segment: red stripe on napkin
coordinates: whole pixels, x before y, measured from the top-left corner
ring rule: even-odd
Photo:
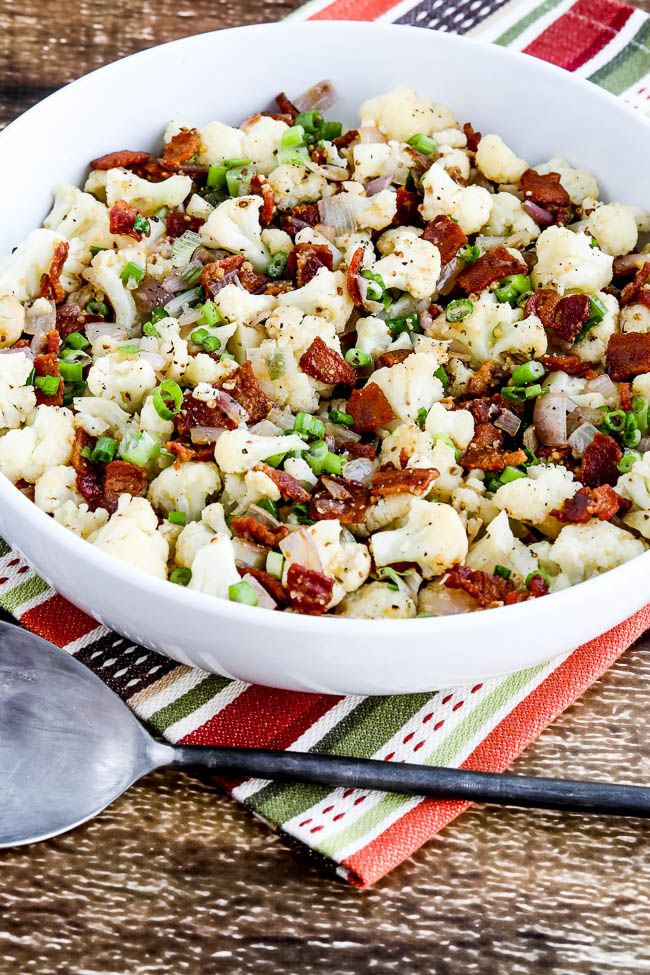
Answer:
[[[540,35],[524,49],[525,53],[532,55],[570,71],[575,71],[598,53],[612,40],[625,24],[633,12],[633,8],[611,0],[579,0],[567,12],[556,20]]]
[[[98,627],[98,623],[83,611],[78,609],[57,593],[35,607],[20,615],[20,621],[23,626],[40,636],[54,643],[58,646],[63,647],[79,639]]]

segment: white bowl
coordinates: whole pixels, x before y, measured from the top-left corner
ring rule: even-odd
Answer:
[[[352,124],[362,100],[402,83],[451,106],[460,120],[471,120],[479,131],[500,133],[531,165],[558,154],[595,172],[605,197],[650,208],[650,126],[646,119],[600,89],[540,61],[493,46],[417,28],[334,22],[313,24],[285,24],[225,30],[172,42],[104,67],[47,98],[0,133],[0,253],[6,253],[32,229],[39,226],[50,205],[50,187],[59,181],[82,181],[89,160],[112,149],[156,147],[168,119],[203,124],[215,118],[236,124],[252,112],[264,108],[280,89],[294,95],[325,76],[333,79],[342,97],[334,116]],[[381,694],[422,691],[488,678],[534,665],[576,647],[613,626],[650,601],[650,553],[573,589],[522,604],[456,617],[377,622],[335,618],[315,618],[256,609],[215,599],[148,577],[93,548],[45,515],[4,478],[0,476],[0,530],[62,595],[123,635],[185,663],[244,680],[292,689],[337,693]]]

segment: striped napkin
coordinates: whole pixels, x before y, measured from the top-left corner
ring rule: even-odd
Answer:
[[[94,621],[50,589],[10,546],[0,540],[0,605],[31,630],[76,655],[122,697],[143,721],[171,742],[269,747],[497,771],[504,770],[555,717],[570,705],[650,626],[650,605],[608,633],[561,658],[510,676],[447,691],[388,697],[339,697],[280,691],[234,681],[183,666],[125,640]],[[455,0],[312,0],[291,18],[380,20],[470,34],[538,56],[591,79],[647,113],[650,96],[650,20],[646,14],[613,0]],[[467,808],[467,802],[439,802],[352,789],[336,789],[248,780],[231,785],[227,791],[267,824],[306,847],[347,881],[363,887],[378,880]]]

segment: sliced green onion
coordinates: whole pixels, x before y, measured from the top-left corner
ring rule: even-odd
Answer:
[[[92,453],[92,461],[96,463],[101,463],[108,464],[114,459],[117,449],[117,443],[115,439],[108,437],[102,437],[98,439]]]
[[[309,517],[308,503],[304,502],[293,505],[291,511],[299,524],[310,525],[315,522]]]
[[[267,552],[266,565],[266,571],[271,575],[281,580],[283,574],[285,558],[281,553],[272,551]]]
[[[178,510],[173,510],[168,513],[167,518],[168,522],[174,525],[182,527],[186,525],[187,519],[186,513]]]
[[[229,600],[251,606],[257,606],[258,602],[258,596],[255,590],[247,580],[243,579],[241,581],[228,587]]]
[[[463,298],[451,301],[447,306],[445,310],[445,317],[448,322],[459,322],[472,313],[474,307],[472,302],[468,299]]]
[[[422,332],[419,322],[419,317],[417,313],[391,319],[387,319],[385,323],[389,330],[392,337],[395,338],[404,332],[408,332],[409,334]]]
[[[231,197],[236,197],[240,195],[241,188],[244,177],[244,168],[230,168],[226,174],[226,187],[228,192]]]
[[[289,165],[304,166],[308,158],[307,150],[303,148],[280,148],[278,155],[278,163],[281,165]]]
[[[83,378],[83,365],[78,362],[65,361],[64,359],[59,359],[59,371],[62,378],[67,382],[80,382]]]
[[[34,386],[42,391],[45,396],[55,396],[58,392],[61,381],[60,376],[43,375],[45,376],[35,376],[34,382]]]
[[[433,375],[441,382],[445,390],[447,389],[450,383],[449,375],[442,364],[435,371]]]
[[[321,131],[321,137],[324,141],[328,141],[330,142],[340,137],[343,127],[341,122],[337,121],[327,121],[323,123]]]
[[[323,465],[323,470],[331,475],[341,476],[343,471],[344,461],[342,457],[330,451],[326,456]]]
[[[144,236],[149,236],[150,232],[150,224],[148,219],[142,214],[138,214],[134,222],[134,230]]]
[[[534,293],[532,290],[523,293],[518,296],[516,303],[517,307],[524,308],[527,303],[529,299]]]
[[[424,430],[425,425],[428,414],[427,408],[420,408],[417,414],[416,421],[420,429]]]
[[[227,167],[225,165],[217,164],[211,164],[208,169],[207,181],[207,186],[211,188],[224,189],[226,185],[226,179]]]
[[[154,337],[159,338],[160,334],[153,323],[150,321],[143,324],[143,334],[148,337]]]
[[[296,414],[293,429],[295,433],[312,437],[317,440],[321,439],[325,432],[325,425],[323,421],[312,415],[301,411]]]
[[[355,347],[348,350],[345,354],[346,361],[357,368],[362,368],[371,365],[373,361],[370,354],[358,348]]]
[[[518,366],[513,370],[511,378],[514,386],[524,386],[539,379],[543,376],[545,371],[544,367],[541,363],[531,359],[530,361]]]
[[[90,461],[92,461],[92,452],[91,447],[87,446],[81,450],[81,457]]]
[[[312,110],[306,112],[302,112],[297,115],[293,121],[293,127],[301,127],[307,132],[314,133],[322,127],[323,121],[322,115],[316,111]]]
[[[458,251],[456,256],[460,257],[465,263],[473,263],[481,256],[482,251],[479,245],[475,244],[468,244],[463,245]]]
[[[639,429],[643,434],[647,433],[650,420],[649,416],[650,402],[647,397],[637,397],[632,400],[632,409]]]
[[[369,300],[378,301],[382,301],[386,288],[384,281],[381,275],[373,272],[366,268],[360,272],[360,276],[366,279],[368,283],[366,295]]]
[[[164,306],[158,306],[153,309],[150,316],[150,321],[155,324],[169,316]]]
[[[137,343],[133,342],[129,342],[121,345],[117,347],[116,351],[125,355],[134,355],[140,352],[140,347]]]
[[[305,459],[314,473],[318,476],[323,472],[326,458],[329,452],[329,450],[326,442],[322,440],[317,440],[311,444],[310,448],[305,455]]]
[[[547,387],[542,387],[539,383],[527,386],[506,386],[501,391],[504,398],[509,401],[521,403],[527,400],[536,398],[542,395],[546,392]]]
[[[273,254],[267,266],[266,272],[269,277],[273,279],[281,278],[285,270],[288,259],[288,255],[281,251]]]
[[[171,420],[179,411],[183,402],[183,393],[179,385],[175,381],[167,379],[162,382],[154,391],[153,396],[153,404],[156,411],[161,418],[165,420]]]
[[[284,131],[281,138],[281,148],[286,149],[293,149],[304,146],[305,140],[305,130],[303,126],[295,122],[292,126]]]
[[[235,358],[234,354],[228,352],[224,352],[219,356],[220,361],[229,360],[235,360]]]
[[[506,580],[510,578],[512,570],[502,565],[495,565],[493,575],[500,577]]]
[[[532,285],[529,275],[517,274],[508,276],[501,281],[498,289],[495,290],[495,295],[498,301],[503,302],[507,302],[516,304],[518,297],[523,294],[531,291]]]
[[[500,476],[499,480],[502,485],[527,476],[528,475],[517,468],[508,465],[504,469]]]
[[[36,373],[34,368],[32,368],[24,384],[30,386],[35,386]]]
[[[629,473],[636,462],[642,459],[642,456],[640,452],[635,450],[625,450],[617,466],[618,470],[621,474]]]
[[[174,268],[184,268],[190,261],[193,253],[200,244],[201,240],[200,236],[194,231],[186,230],[182,235],[174,240],[171,250],[171,263]]]
[[[201,316],[198,322],[202,325],[214,326],[223,320],[218,308],[212,300],[207,300],[201,307]]]
[[[78,332],[71,332],[63,342],[64,348],[69,348],[75,350],[82,350],[88,347],[90,343],[86,336]]]
[[[437,150],[438,144],[435,140],[423,133],[418,133],[410,138],[408,141],[408,145],[425,155],[431,155]]]
[[[188,285],[192,286],[196,284],[199,280],[202,272],[202,267],[198,266],[190,268],[183,273],[183,278]]]
[[[85,394],[87,386],[84,381],[64,385],[63,405],[68,405],[72,404],[75,398]]]
[[[257,506],[269,512],[274,518],[279,519],[279,510],[277,505],[271,498],[267,497],[263,497],[256,502]]]
[[[286,371],[286,364],[284,352],[280,351],[273,352],[267,361],[267,367],[270,380],[276,380],[282,377]]]
[[[393,591],[400,591],[400,580],[406,573],[401,573],[389,566],[379,567],[377,571],[377,578],[383,580],[387,580],[387,588]]]
[[[163,221],[165,220],[169,212],[169,207],[163,205],[156,210],[152,215],[152,216],[158,220]]]
[[[330,419],[333,424],[350,427],[354,426],[354,417],[349,413],[336,409],[332,409],[330,413]]]
[[[146,272],[145,268],[130,260],[123,269],[120,275],[122,282],[129,290],[133,290],[140,284],[144,277]]]
[[[89,249],[92,257],[96,256],[99,253],[104,251],[108,249],[108,248],[100,246],[94,245],[90,245]]]
[[[182,312],[185,308],[190,306],[203,297],[203,291],[202,287],[197,287],[177,294],[164,306],[165,310],[165,316],[175,317]]]
[[[190,569],[185,567],[179,567],[170,572],[169,581],[177,585],[183,586],[187,586],[191,580],[192,574]]]
[[[627,413],[621,409],[615,410],[608,410],[604,413],[602,421],[600,425],[607,431],[613,433],[621,433],[625,429],[627,421]]]
[[[129,431],[124,436],[119,446],[118,451],[120,457],[127,462],[143,467],[156,458],[160,454],[161,446],[159,438],[146,432]]]
[[[625,428],[623,434],[623,442],[624,446],[632,448],[636,447],[642,438],[642,434],[637,422],[636,418],[633,412],[627,413]]]
[[[274,468],[278,468],[282,463],[285,459],[286,453],[277,453],[266,458],[264,462],[269,466]]]
[[[597,296],[589,296],[589,316],[587,324],[597,324],[602,322],[608,310],[602,299]]]
[[[105,302],[99,301],[91,301],[86,306],[86,311],[90,312],[90,314],[100,316],[104,318],[108,318],[110,314],[108,306]]]

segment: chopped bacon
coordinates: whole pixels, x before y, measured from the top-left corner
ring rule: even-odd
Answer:
[[[203,267],[199,280],[207,294],[214,296],[223,286],[223,281],[229,275],[236,273],[240,283],[249,293],[256,293],[266,286],[268,279],[263,275],[259,275],[254,272],[252,264],[243,255],[231,255],[218,261],[208,263]]]
[[[281,92],[275,96],[275,100],[281,112],[282,113],[290,116],[293,121],[299,113],[300,115],[299,109],[295,106],[284,92]]]
[[[584,524],[594,518],[604,521],[610,520],[621,510],[628,510],[632,503],[622,497],[608,483],[597,487],[584,487],[578,490],[574,496],[564,501],[561,508],[552,510],[550,514],[557,518],[560,522],[572,524]]]
[[[553,327],[555,311],[557,307],[559,299],[559,295],[552,289],[541,289],[529,297],[525,305],[525,312],[526,316],[536,315],[545,327]]]
[[[171,140],[164,144],[162,158],[163,165],[171,169],[175,169],[187,162],[201,151],[202,145],[200,134],[196,129],[192,129],[182,128],[180,132],[173,136]]]
[[[278,489],[283,499],[297,503],[303,503],[309,500],[310,496],[308,492],[304,489],[297,479],[287,472],[275,469],[264,463],[255,468],[264,472],[275,485]]]
[[[265,418],[274,404],[263,391],[255,375],[250,361],[245,361],[237,370],[222,383],[221,388],[232,396],[248,413],[248,423],[252,425]]]
[[[617,466],[622,456],[621,448],[613,438],[605,434],[597,433],[585,451],[582,458],[582,464],[578,472],[577,478],[586,485],[590,487],[598,487],[604,484],[612,484],[617,481],[619,474]]]
[[[467,293],[478,293],[489,286],[507,276],[515,274],[525,274],[529,271],[526,263],[511,254],[503,245],[499,246],[489,251],[467,266],[458,275],[455,282]]]
[[[627,412],[632,410],[632,405],[631,384],[622,382],[618,384],[619,388],[619,393],[620,407]]]
[[[494,472],[503,471],[506,466],[518,466],[526,461],[526,455],[523,450],[503,451],[503,444],[504,437],[502,431],[489,422],[477,424],[474,436],[461,460],[462,466],[466,469],[477,469]]]
[[[58,350],[60,342],[59,333],[55,329],[47,335],[47,352],[35,355],[33,364],[35,376],[51,376],[59,378],[59,385],[56,393],[52,395],[47,395],[37,386],[35,390],[37,404],[52,405],[59,406],[63,404],[64,384],[61,378],[58,357]]]
[[[387,351],[381,354],[376,361],[375,368],[389,368],[402,362],[413,353],[413,349],[397,349]]]
[[[291,208],[288,212],[292,218],[313,227],[321,222],[319,209],[317,203],[302,203]]]
[[[327,165],[328,161],[328,153],[324,146],[316,146],[310,150],[310,159],[318,165]]]
[[[279,579],[262,569],[247,564],[238,560],[236,564],[238,570],[242,576],[247,574],[252,576],[269,594],[276,603],[280,606],[284,606],[287,602],[287,595],[284,587]]]
[[[250,192],[254,194],[262,197],[263,205],[260,214],[260,223],[262,227],[267,227],[271,222],[274,216],[276,209],[274,194],[273,189],[268,179],[263,175],[255,173],[251,179],[250,188]]]
[[[572,294],[561,298],[553,289],[541,289],[527,300],[525,308],[526,315],[536,315],[545,327],[553,329],[556,334],[566,342],[573,343],[582,330],[589,317],[590,309],[590,302],[588,296],[583,294]]]
[[[419,221],[419,206],[421,202],[421,198],[415,191],[399,186],[396,192],[396,213],[392,223],[397,226],[410,225],[416,225]]]
[[[369,489],[361,483],[338,476],[329,476],[320,481],[314,491],[309,507],[309,516],[314,520],[328,520],[337,519],[343,524],[357,524],[363,521],[370,502]],[[330,488],[334,485],[335,494]]]
[[[333,144],[339,150],[349,147],[359,136],[359,131],[356,129],[351,129],[344,133],[333,140]]]
[[[620,300],[621,307],[634,303],[640,302],[646,304],[650,299],[650,292],[645,295],[645,288],[648,283],[650,275],[650,262],[645,262],[638,270],[633,281],[624,287],[621,293]]]
[[[376,384],[371,382],[362,389],[353,391],[348,401],[347,410],[354,418],[354,429],[360,433],[373,431],[390,423],[396,418],[391,406],[381,388]]]
[[[103,493],[101,505],[111,514],[117,509],[119,499],[122,494],[128,494],[134,497],[142,496],[146,491],[148,483],[147,473],[144,468],[122,460],[115,460],[106,465],[104,472]]]
[[[330,577],[293,562],[288,568],[286,586],[290,605],[301,612],[313,615],[325,613],[332,598],[334,581]]]
[[[344,446],[351,458],[363,458],[371,460],[376,459],[377,453],[375,444],[350,441]]]
[[[108,153],[95,159],[90,162],[90,168],[94,170],[99,170],[106,171],[115,168],[130,168],[141,165],[147,162],[150,157],[150,153],[143,151],[121,150]]]
[[[549,355],[542,355],[539,360],[547,371],[551,372],[556,371],[563,371],[571,376],[579,376],[584,375],[590,371],[591,367],[589,363],[583,361],[574,355]]]
[[[77,303],[66,303],[58,306],[56,310],[56,330],[60,336],[61,340],[65,340],[71,333],[76,332],[84,333],[86,323],[101,320],[100,316],[90,315],[83,311]]]
[[[212,401],[208,402],[195,398],[191,391],[185,391],[181,408],[174,418],[175,428],[181,438],[188,438],[193,427],[218,427],[226,429],[234,429],[237,425],[234,420],[220,409],[218,404]]]
[[[606,356],[607,370],[612,380],[616,382],[631,380],[636,376],[650,371],[650,333],[636,332],[616,333],[609,338]]]
[[[52,258],[49,269],[47,273],[42,274],[40,281],[40,296],[59,304],[65,299],[65,292],[60,282],[60,276],[68,256],[69,248],[69,244],[66,240],[55,244]]]
[[[390,467],[386,467],[375,472],[372,477],[370,491],[372,500],[397,494],[409,493],[419,497],[427,494],[435,480],[439,475],[439,471],[434,468],[409,468],[405,470],[400,470]]]
[[[530,579],[528,583],[528,589],[529,595],[533,598],[537,598],[549,594],[549,584],[540,573],[535,573]]]
[[[82,428],[77,428],[72,456],[72,465],[76,473],[77,488],[91,510],[104,507],[111,515],[117,508],[119,499],[122,494],[129,494],[134,497],[143,495],[147,489],[148,479],[145,469],[121,460],[112,461],[106,466],[95,464],[81,454],[86,449],[93,451],[97,439],[87,434]]]
[[[476,599],[482,608],[493,607],[504,604],[510,604],[521,601],[525,596],[516,592],[513,581],[478,570],[474,570],[456,563],[450,570],[444,583],[447,588],[461,590]]]
[[[230,526],[235,535],[245,538],[256,543],[276,547],[289,533],[288,529],[282,524],[272,527],[252,517],[246,516],[237,516],[231,520]]]
[[[179,211],[170,211],[167,216],[166,221],[166,233],[169,238],[178,238],[186,231],[190,231],[197,232],[205,222],[202,218],[190,216],[186,213]]]
[[[427,224],[421,238],[435,245],[439,249],[442,266],[446,264],[455,257],[459,249],[467,243],[468,239],[457,222],[445,215],[437,215],[432,222]]]
[[[560,174],[553,172],[546,174],[540,174],[532,169],[528,169],[523,174],[520,181],[520,185],[526,198],[546,209],[561,208],[569,208],[571,201],[569,195],[562,185]]]
[[[474,130],[472,125],[470,122],[466,122],[463,126],[463,131],[467,140],[467,148],[472,152],[476,152],[481,139],[481,133]]]
[[[467,386],[467,393],[471,396],[483,397],[499,384],[504,378],[504,371],[502,366],[494,360],[486,360],[472,375],[469,380]]]
[[[112,234],[130,236],[139,241],[142,240],[143,234],[139,231],[135,229],[135,223],[137,219],[141,214],[139,210],[126,201],[121,199],[111,206],[109,210],[109,229]]]
[[[520,408],[519,404],[506,402],[501,393],[496,393],[491,396],[484,396],[457,404],[458,407],[466,409],[470,411],[476,424],[481,424],[497,418],[500,414],[502,410],[507,409],[517,413]]]
[[[323,266],[332,271],[333,265],[333,257],[331,249],[325,244],[300,243],[295,245],[289,254],[287,264],[287,270],[290,275],[295,277],[297,288],[301,288],[309,282]]]
[[[365,251],[364,247],[360,245],[354,252],[350,260],[347,272],[347,286],[349,294],[355,306],[359,308],[363,308],[363,302],[359,287],[358,278]]]
[[[174,466],[178,468],[181,464],[189,462],[194,460],[199,461],[214,461],[214,445],[210,444],[194,447],[186,444],[179,440],[170,440],[165,443],[165,449],[175,456]]]
[[[299,360],[300,368],[309,376],[319,381],[330,385],[343,384],[352,386],[356,383],[357,373],[355,368],[342,357],[339,352],[329,347],[320,336],[317,336]]]
[[[86,449],[92,451],[96,443],[96,438],[89,435],[81,428],[76,429],[71,462],[76,474],[76,484],[79,492],[91,511],[103,506],[103,481],[101,468],[82,455],[82,451]]]
[[[289,292],[293,290],[293,286],[292,282],[285,280],[269,280],[261,293],[267,295],[278,296]]]

